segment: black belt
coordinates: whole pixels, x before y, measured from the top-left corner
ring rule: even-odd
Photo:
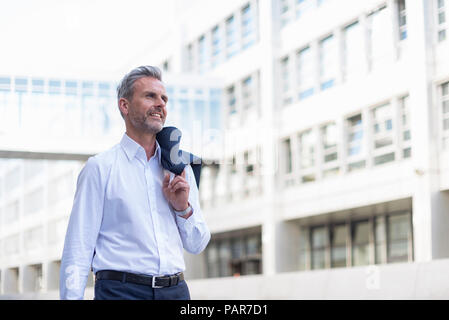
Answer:
[[[126,282],[151,286],[153,288],[157,288],[168,287],[176,285],[180,282],[184,280],[184,276],[182,272],[173,275],[163,276],[151,276],[139,275],[131,273],[123,272],[108,270],[103,270],[96,273],[96,279],[101,280],[116,280]]]

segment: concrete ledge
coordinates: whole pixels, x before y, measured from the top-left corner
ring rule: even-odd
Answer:
[[[384,300],[397,299],[449,299],[449,259],[420,263],[404,263],[335,269],[284,273],[268,276],[263,275],[194,280],[188,280],[192,299],[249,299],[253,300],[266,299],[316,299],[320,300],[333,299],[373,300],[378,299]]]

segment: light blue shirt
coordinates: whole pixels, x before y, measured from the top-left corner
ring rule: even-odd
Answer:
[[[193,214],[187,219],[177,216],[163,194],[162,185],[165,170],[161,166],[161,150],[157,142],[155,154],[148,161],[144,148],[125,134],[120,143],[106,151],[89,158],[78,177],[76,193],[65,239],[60,272],[60,299],[83,299],[88,276],[91,266],[94,273],[101,270],[114,270],[147,275],[168,275],[186,270],[183,255],[183,249],[196,255],[204,250],[210,239],[210,232],[203,219],[199,201],[198,190],[193,172],[190,166],[186,166],[186,179],[190,185],[189,202],[193,209]]]

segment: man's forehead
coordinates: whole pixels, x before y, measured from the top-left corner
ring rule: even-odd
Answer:
[[[138,88],[142,90],[150,90],[150,88],[153,92],[154,90],[162,92],[166,92],[163,82],[155,78],[149,77],[144,77],[137,79],[134,84],[136,89],[137,88]]]

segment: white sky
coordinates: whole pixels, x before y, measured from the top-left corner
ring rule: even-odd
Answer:
[[[139,57],[149,50],[153,41],[163,38],[174,22],[173,0],[26,0],[0,0],[0,75],[70,76],[103,78],[122,74],[135,57]],[[148,61],[149,64],[157,62]]]

